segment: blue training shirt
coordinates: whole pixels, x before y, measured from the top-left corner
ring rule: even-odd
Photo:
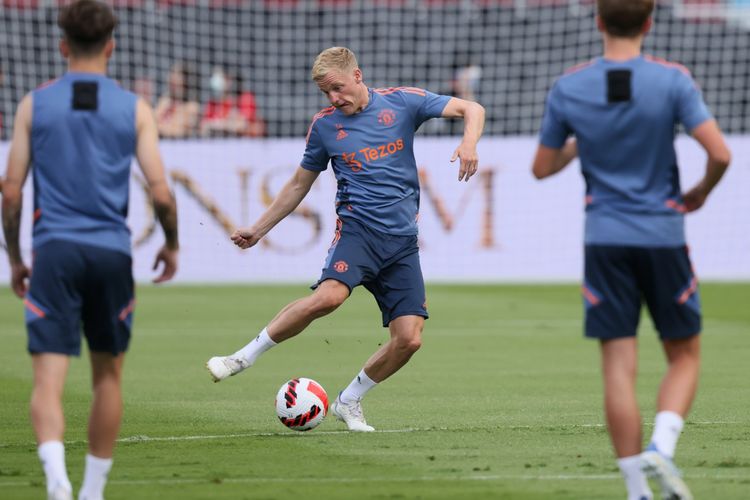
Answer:
[[[561,148],[570,134],[576,137],[579,157],[586,184],[586,204],[585,244],[591,244],[671,247],[685,245],[683,205],[674,142],[677,124],[682,124],[688,132],[711,118],[699,89],[687,69],[680,65],[647,56],[640,56],[624,62],[616,62],[598,58],[570,69],[556,81],[548,96],[541,132],[541,145],[556,149]],[[613,70],[630,70],[630,101],[608,102],[608,73]]]
[[[68,73],[62,77],[32,92],[33,109],[31,135],[32,168],[34,183],[34,209],[33,248],[37,247],[53,239],[68,240],[110,249],[130,254],[130,231],[126,224],[128,209],[130,170],[136,143],[135,112],[137,97],[132,93],[124,90],[114,81],[102,75],[87,73]],[[75,82],[82,82],[90,90],[93,83],[96,88],[96,109],[74,109],[73,87]]]
[[[424,121],[441,115],[450,98],[413,87],[399,87],[383,89],[369,89],[369,103],[361,112],[348,116],[331,106],[315,115],[308,132],[306,150],[300,166],[311,171],[324,171],[330,159],[338,184],[336,206],[339,217],[351,217],[383,233],[395,235],[416,235],[420,192],[417,168],[413,151],[414,133]]]

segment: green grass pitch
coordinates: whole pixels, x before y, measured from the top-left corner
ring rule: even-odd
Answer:
[[[334,398],[386,336],[374,300],[361,288],[335,313],[314,323],[303,335],[269,352],[248,372],[213,385],[203,365],[210,355],[230,353],[255,335],[284,304],[308,292],[299,286],[139,288],[134,333],[124,381],[126,410],[114,466],[106,492],[107,499],[284,499],[288,498],[385,499],[624,499],[625,494],[603,423],[597,343],[581,338],[582,309],[577,286],[427,286],[431,318],[426,324],[423,348],[401,372],[372,391],[364,402],[367,420],[381,432],[366,435],[345,433],[342,425],[331,417],[310,433],[289,432],[276,418],[272,402],[281,383],[294,376],[314,377]],[[750,499],[750,284],[704,284],[701,291],[704,309],[704,364],[699,394],[679,444],[677,459],[697,499]],[[26,408],[31,384],[30,358],[26,355],[22,306],[5,288],[0,295],[0,499],[43,499],[43,479]],[[66,388],[67,450],[68,469],[75,487],[80,486],[85,448],[85,424],[90,398],[87,356],[73,361]],[[645,423],[653,420],[655,392],[665,364],[649,320],[644,317],[641,329],[639,395]]]

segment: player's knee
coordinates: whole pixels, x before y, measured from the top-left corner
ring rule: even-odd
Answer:
[[[700,363],[700,337],[696,335],[691,337],[683,339],[665,340],[663,344],[667,357],[669,363]]]
[[[120,391],[121,383],[121,378],[118,373],[104,372],[93,377],[92,382],[92,389],[96,392],[102,391],[106,392],[111,391]]]
[[[315,295],[310,307],[310,313],[316,317],[324,316],[334,311],[346,300],[346,296],[340,293],[334,292],[322,292]]]
[[[408,340],[405,346],[405,350],[411,354],[415,353],[420,349],[422,344],[421,337],[417,336]]]
[[[397,342],[398,348],[404,352],[410,355],[414,354],[420,349],[422,344],[421,335],[421,328],[412,330],[409,334],[398,337]]]

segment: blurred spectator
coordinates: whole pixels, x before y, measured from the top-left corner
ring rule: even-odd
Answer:
[[[0,101],[0,140],[5,140],[4,127],[2,109],[1,104],[2,106],[2,101]],[[4,72],[2,68],[0,68],[0,89],[3,87],[4,83]]]
[[[482,69],[479,65],[473,64],[470,64],[458,67],[455,71],[452,83],[453,91],[454,96],[465,100],[476,101],[476,98],[482,73]]]
[[[750,29],[750,0],[734,0],[729,7],[729,12],[734,21],[748,29]]]
[[[465,54],[454,56],[454,60],[452,78],[449,83],[451,88],[449,92],[452,96],[463,99],[476,102],[482,71],[482,67],[469,61],[473,58]],[[447,132],[452,135],[462,135],[464,126],[463,121],[453,119],[451,120],[438,120],[434,121],[437,127],[429,132],[440,134]],[[490,116],[487,120],[491,120]]]
[[[7,93],[3,87],[5,84],[5,71],[3,71],[3,68],[0,68],[0,141],[7,139],[3,125],[3,108],[5,103],[10,102]],[[11,118],[11,124],[13,121]],[[0,178],[2,178],[1,174]]]
[[[155,94],[155,84],[153,79],[147,76],[142,76],[136,78],[133,82],[132,87],[132,91],[137,95],[142,98],[151,106],[153,106]]]
[[[237,77],[233,77],[220,68],[216,68],[209,80],[212,98],[206,105],[201,121],[200,130],[202,136],[235,136],[256,137],[265,136],[265,123],[258,113],[254,93],[242,89],[242,81]]]
[[[183,138],[195,135],[197,128],[200,111],[200,105],[196,97],[198,88],[197,80],[193,71],[186,63],[178,62],[173,65],[168,76],[167,92],[159,98],[155,111],[160,136],[168,138]]]

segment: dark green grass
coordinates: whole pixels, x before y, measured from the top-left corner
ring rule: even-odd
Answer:
[[[125,387],[126,410],[107,499],[299,498],[600,499],[625,497],[603,424],[597,344],[581,337],[582,309],[576,286],[428,286],[431,315],[424,333],[424,347],[404,370],[371,392],[364,403],[368,421],[382,432],[365,435],[344,433],[342,425],[329,418],[318,429],[301,435],[285,429],[276,419],[272,402],[281,383],[295,375],[318,379],[333,399],[386,337],[374,300],[362,289],[335,313],[318,321],[301,336],[269,352],[249,371],[219,384],[211,383],[203,365],[210,355],[230,353],[255,335],[282,306],[306,292],[304,287],[145,287],[139,289],[135,334],[126,366]],[[750,499],[750,284],[705,284],[702,289],[705,315],[704,366],[699,394],[679,445],[677,458],[697,498]],[[0,498],[44,498],[43,479],[27,414],[31,375],[20,302],[3,290],[0,294]],[[66,389],[68,470],[76,487],[81,481],[90,378],[86,357],[73,361]],[[665,365],[649,321],[644,318],[641,334],[639,395],[646,423],[653,419],[655,394]]]

